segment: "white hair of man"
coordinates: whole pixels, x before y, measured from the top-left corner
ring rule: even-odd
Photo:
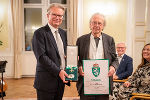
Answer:
[[[98,13],[95,13],[91,16],[89,24],[90,22],[91,24],[91,22],[93,18],[93,17],[97,15],[102,17],[104,19],[104,23],[103,24],[105,28],[106,24],[106,20],[104,15],[100,13],[96,12]]]
[[[124,42],[120,42],[116,43],[116,48],[118,44],[124,44],[124,45],[126,49],[126,43]]]
[[[63,10],[64,11],[65,11],[65,7],[61,4],[57,3],[54,3],[50,4],[50,5],[47,10],[48,15],[50,13],[50,9],[54,7],[57,7]]]

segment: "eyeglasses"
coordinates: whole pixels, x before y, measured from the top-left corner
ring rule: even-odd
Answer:
[[[100,22],[93,21],[92,23],[93,25],[97,25],[102,26],[104,24]]]
[[[63,17],[63,15],[61,15],[50,13],[52,16],[57,17],[62,19]]]
[[[124,49],[126,47],[117,47],[117,49]]]

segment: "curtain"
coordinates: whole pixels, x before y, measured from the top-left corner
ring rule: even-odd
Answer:
[[[78,0],[68,0],[70,1],[69,4],[69,15],[70,13],[69,18],[70,18],[69,21],[69,27],[68,40],[68,44],[71,45],[75,45],[76,43],[78,32]]]
[[[23,26],[23,10],[24,12],[23,7],[23,0],[10,0],[11,4],[11,10],[12,18],[12,22],[13,26],[12,24],[13,29],[14,41],[13,39],[14,43],[14,77],[17,78],[21,78],[22,74],[22,55],[21,57],[22,49],[22,42]]]

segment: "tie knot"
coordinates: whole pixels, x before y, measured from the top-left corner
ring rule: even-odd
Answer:
[[[58,31],[59,30],[57,30],[53,33],[55,33],[56,42],[58,38],[59,38]]]
[[[58,30],[56,30],[55,33],[56,35],[58,32]]]
[[[118,58],[122,58],[122,56],[117,56]]]
[[[101,39],[98,37],[94,37],[95,40],[99,41]]]

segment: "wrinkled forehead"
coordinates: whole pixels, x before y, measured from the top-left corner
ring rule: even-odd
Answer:
[[[117,44],[116,48],[117,47],[126,47],[124,43],[121,43]]]
[[[58,7],[53,7],[48,11],[53,12],[60,12],[64,13],[64,10],[62,8]]]
[[[91,22],[95,21],[99,21],[104,22],[104,17],[99,15],[96,15],[92,17]]]

